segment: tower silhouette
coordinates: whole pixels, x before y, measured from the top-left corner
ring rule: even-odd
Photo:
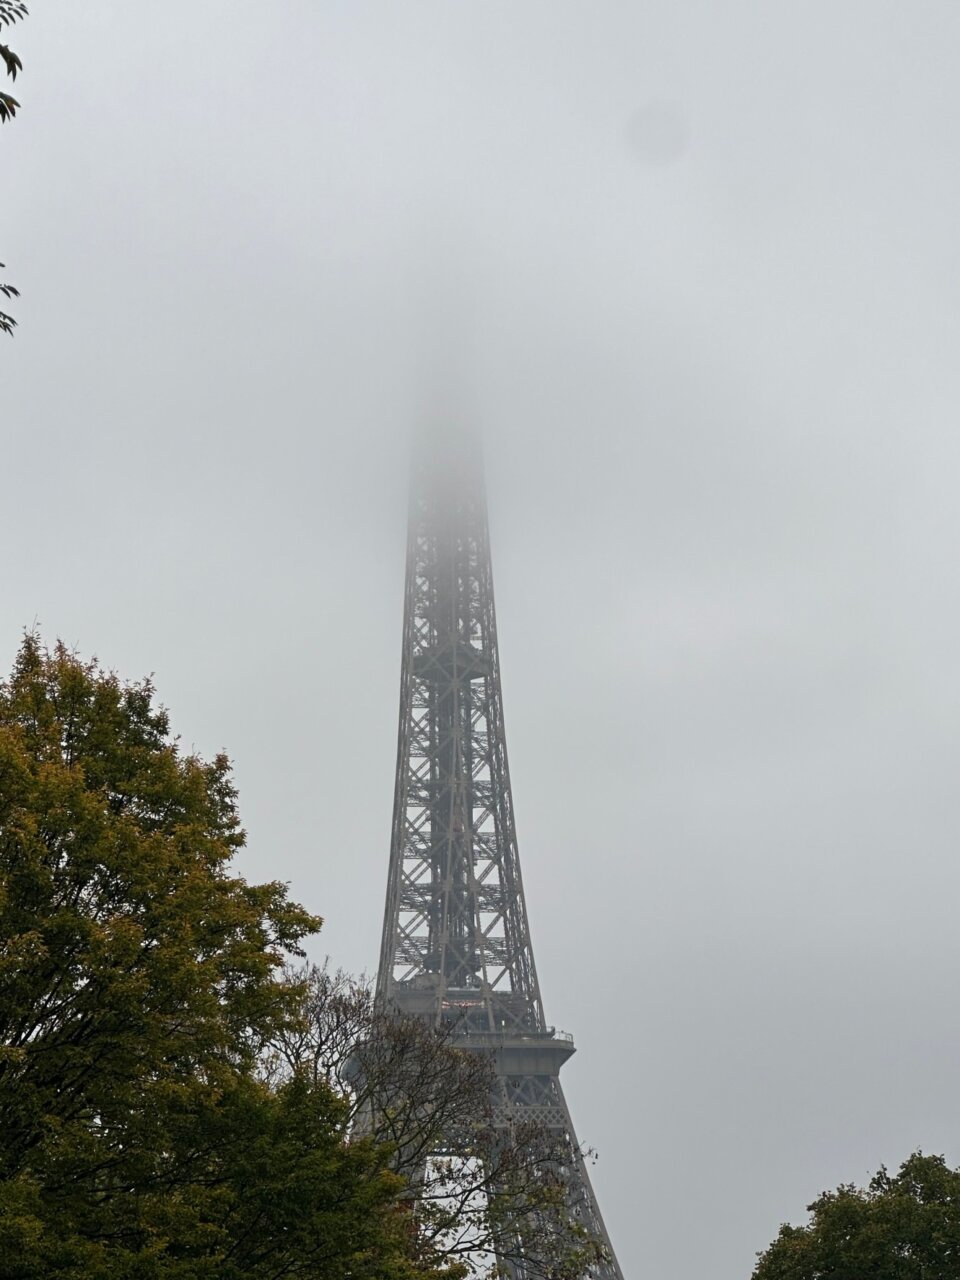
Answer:
[[[470,437],[449,435],[421,445],[414,459],[408,528],[398,747],[388,886],[377,985],[378,1004],[438,1023],[453,1020],[457,1045],[493,1055],[497,1073],[496,1117],[502,1125],[528,1118],[557,1133],[565,1153],[562,1168],[569,1214],[608,1247],[610,1261],[590,1268],[590,1280],[623,1280],[600,1215],[559,1081],[559,1068],[574,1052],[573,1040],[547,1024],[537,979],[520,870],[505,738],[487,514],[479,447]],[[526,1280],[530,1272],[516,1260],[508,1266],[515,1280]]]

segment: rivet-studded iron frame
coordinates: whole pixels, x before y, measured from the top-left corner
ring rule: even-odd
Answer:
[[[505,739],[486,503],[478,446],[467,437],[449,436],[419,449],[413,469],[408,530],[398,753],[388,886],[377,989],[378,1002],[434,1021],[455,1018],[463,1047],[493,1052],[499,1073],[498,1116],[505,1127],[529,1117],[563,1133],[570,1154],[567,1168],[569,1212],[609,1248],[611,1262],[592,1269],[589,1280],[622,1280],[580,1152],[559,1081],[559,1067],[574,1051],[573,1041],[546,1024],[533,956],[519,862]],[[523,1265],[512,1266],[514,1280],[527,1280]]]

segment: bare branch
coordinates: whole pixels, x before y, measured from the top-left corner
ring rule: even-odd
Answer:
[[[262,1070],[273,1083],[302,1071],[313,1083],[325,1082],[347,1101],[345,1136],[354,1141],[370,1140],[390,1150],[392,1168],[402,1176],[423,1260],[435,1266],[462,1263],[468,1276],[492,1275],[507,1261],[523,1262],[524,1274],[558,1280],[574,1280],[603,1257],[602,1246],[573,1221],[566,1200],[568,1180],[564,1175],[578,1155],[567,1148],[565,1135],[536,1122],[514,1123],[509,1129],[496,1119],[498,1080],[493,1056],[458,1048],[456,1023],[434,1024],[378,1009],[368,984],[314,965],[289,972],[304,993],[300,1021],[264,1047]]]

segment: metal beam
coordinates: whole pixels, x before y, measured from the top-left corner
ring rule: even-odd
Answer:
[[[468,436],[447,436],[418,451],[413,468],[408,527],[398,748],[389,874],[377,989],[378,1003],[433,1021],[455,1020],[462,1048],[494,1053],[500,1085],[498,1115],[505,1126],[525,1116],[561,1131],[567,1150],[568,1207],[572,1216],[608,1246],[612,1262],[590,1271],[590,1280],[622,1280],[580,1151],[559,1081],[560,1066],[574,1053],[573,1041],[547,1026],[535,967],[519,861],[505,737],[487,513],[479,449]],[[514,1264],[514,1280],[527,1280]]]

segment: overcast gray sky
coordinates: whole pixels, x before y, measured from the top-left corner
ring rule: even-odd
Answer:
[[[151,671],[186,745],[233,755],[249,839],[242,866],[251,877],[280,878],[328,921],[314,951],[358,971],[376,966],[389,840],[401,626],[407,437],[438,396],[485,429],[508,740],[534,942],[548,1016],[578,1039],[564,1082],[581,1138],[599,1149],[596,1186],[627,1280],[747,1280],[755,1253],[821,1189],[897,1162],[919,1146],[957,1160],[960,616],[957,582],[960,367],[960,8],[955,1],[583,0],[406,1],[39,0],[12,42],[24,58],[19,119],[3,128],[1,258],[23,295],[17,339],[2,342],[4,667],[32,621],[132,677]]]

